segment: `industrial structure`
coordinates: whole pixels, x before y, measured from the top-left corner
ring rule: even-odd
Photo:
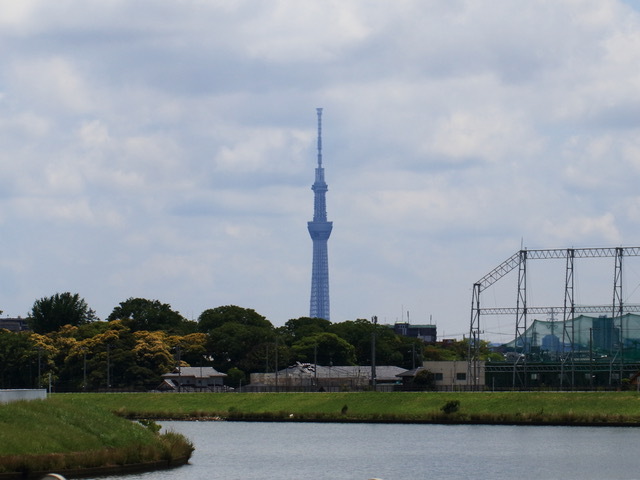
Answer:
[[[619,387],[640,369],[640,317],[631,313],[640,311],[640,305],[625,303],[623,299],[623,261],[625,257],[640,256],[640,247],[613,247],[609,248],[577,248],[532,250],[522,249],[496,267],[473,285],[469,339],[468,370],[468,385],[473,389],[483,385],[516,388],[550,387],[557,388]],[[614,258],[612,273],[612,303],[604,305],[576,305],[574,295],[575,281],[574,274],[575,259]],[[548,306],[533,306],[528,303],[527,286],[527,263],[532,260],[553,260],[565,260],[564,279],[564,300],[562,305]],[[481,316],[486,315],[515,315],[514,340],[505,345],[506,362],[487,362],[484,370],[485,378],[480,378]],[[518,271],[515,307],[481,308],[481,293],[515,269]],[[529,325],[531,314],[542,314],[550,316],[550,321],[535,320]]]
[[[411,324],[408,322],[396,322],[392,327],[395,334],[407,337],[417,338],[426,343],[435,343],[437,340],[437,326],[433,324]]]
[[[310,363],[298,363],[272,373],[250,373],[250,385],[244,387],[244,391],[269,391],[273,392],[280,391],[348,391],[367,390],[374,388],[378,391],[395,391],[401,383],[400,375],[408,370],[395,366],[378,366],[376,370],[376,383],[374,384],[370,366],[323,366]]]
[[[156,389],[160,391],[197,392],[209,391],[213,392],[225,390],[224,379],[228,374],[218,372],[214,367],[184,367],[180,366],[173,371],[162,375],[163,383]]]
[[[324,169],[322,163],[322,108],[317,108],[318,133],[317,138],[317,166],[315,170],[315,181],[311,188],[314,193],[314,211],[313,220],[308,223],[308,230],[313,243],[313,251],[310,308],[310,317],[330,320],[329,280],[328,257],[328,250],[327,245],[332,229],[332,222],[327,221],[326,202],[326,194],[328,187],[324,178]]]

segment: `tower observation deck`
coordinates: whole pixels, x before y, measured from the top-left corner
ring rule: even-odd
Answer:
[[[315,181],[311,188],[314,193],[314,213],[313,220],[308,223],[308,228],[313,244],[312,276],[310,302],[310,317],[330,320],[329,281],[328,254],[327,244],[332,230],[332,222],[327,221],[326,202],[326,194],[328,188],[324,178],[324,169],[322,165],[322,108],[317,108],[318,129],[317,148],[317,166],[315,170]]]

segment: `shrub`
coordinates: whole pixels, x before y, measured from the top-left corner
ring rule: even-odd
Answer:
[[[161,430],[161,426],[154,421],[155,420],[145,419],[139,419],[138,422],[153,432],[157,434]]]
[[[448,415],[454,413],[458,412],[460,406],[460,402],[457,400],[453,400],[446,402],[440,409],[443,413]]]

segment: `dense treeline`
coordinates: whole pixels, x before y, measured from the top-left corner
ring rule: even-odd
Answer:
[[[168,305],[156,300],[130,298],[120,303],[104,321],[99,320],[80,295],[66,292],[35,301],[28,320],[31,330],[17,333],[0,329],[0,388],[30,388],[51,385],[55,391],[93,391],[109,389],[149,390],[159,385],[162,375],[180,366],[211,366],[228,374],[227,381],[230,386],[247,383],[249,373],[271,371],[298,362],[315,362],[322,365],[371,365],[371,337],[376,332],[376,364],[413,368],[424,359],[444,360],[463,359],[467,351],[466,342],[454,342],[446,347],[424,344],[416,339],[396,335],[391,328],[361,319],[332,323],[323,319],[303,317],[287,321],[283,327],[276,327],[263,316],[251,309],[230,305],[204,310],[196,322],[188,320]]]

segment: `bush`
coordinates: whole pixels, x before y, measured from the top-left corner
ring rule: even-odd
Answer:
[[[440,410],[445,414],[449,415],[450,414],[458,412],[460,406],[460,402],[457,400],[451,400],[453,401],[449,401],[442,406]]]
[[[426,369],[423,369],[418,371],[415,375],[413,379],[413,383],[418,389],[423,390],[427,390],[432,388],[434,384],[435,376],[432,372]]]
[[[153,432],[157,434],[161,430],[161,426],[154,421],[155,420],[145,419],[139,419],[138,422]]]

